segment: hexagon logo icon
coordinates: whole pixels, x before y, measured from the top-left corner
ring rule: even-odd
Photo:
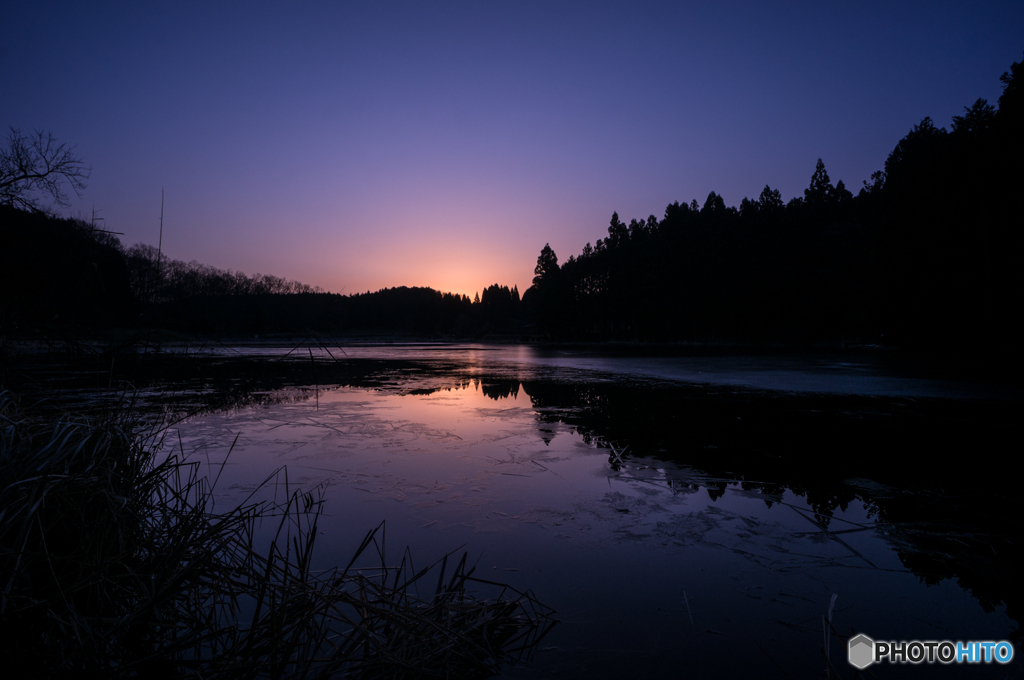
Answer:
[[[859,634],[848,641],[848,659],[850,664],[858,669],[863,669],[870,665],[873,661],[874,653],[874,641],[870,638],[863,634]]]

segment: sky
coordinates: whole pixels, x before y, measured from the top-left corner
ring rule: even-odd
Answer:
[[[807,187],[819,156],[831,177],[856,192],[910,128],[927,115],[943,126],[979,97],[997,101],[1000,75],[1024,56],[1024,2],[473,2],[352,3],[344,2],[5,2],[0,30],[0,127],[50,132],[70,145],[92,170],[87,189],[62,213],[89,218],[95,210],[126,245],[158,242],[161,191],[165,192],[163,249],[169,257],[238,271],[279,275],[345,295],[394,286],[426,286],[471,296],[493,283],[528,289],[540,250],[549,242],[561,261],[605,235],[613,210],[624,220],[664,215],[665,205],[721,194],[731,206],[771,185],[788,200]]]

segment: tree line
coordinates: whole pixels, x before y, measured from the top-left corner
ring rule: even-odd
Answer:
[[[292,333],[313,330],[340,333],[370,333],[461,337],[522,332],[524,324],[518,288],[493,284],[474,297],[421,287],[397,287],[349,295],[330,294],[317,287],[271,275],[243,273],[165,257],[154,246],[141,243],[125,248],[114,235],[80,219],[58,217],[34,206],[28,208],[0,203],[0,335],[41,331],[54,333],[105,328],[161,328],[180,332],[208,334]]]
[[[766,185],[756,199],[746,198],[733,208],[714,190],[702,201],[669,203],[661,217],[623,221],[613,213],[605,235],[561,263],[549,245],[542,248],[527,292],[494,283],[472,299],[427,288],[392,288],[345,297],[272,275],[252,275],[169,259],[147,244],[124,248],[114,236],[85,221],[57,217],[45,211],[38,195],[49,194],[58,205],[68,205],[65,186],[78,193],[89,171],[67,146],[40,132],[28,137],[13,129],[0,159],[0,331],[74,323],[85,326],[156,326],[201,333],[321,330],[468,336],[495,333],[566,340],[715,341],[762,343],[859,342],[960,349],[1009,344],[1016,310],[1021,309],[1019,197],[1024,178],[1024,100],[1020,62],[1003,75],[998,107],[980,99],[952,119],[948,130],[926,117],[896,144],[883,165],[855,194],[840,180],[834,183],[820,158],[802,195],[785,202],[779,190]]]
[[[124,257],[132,292],[137,299],[158,302],[178,301],[201,296],[224,296],[323,293],[321,288],[271,275],[257,274],[249,276],[241,272],[219,269],[194,260],[189,262],[167,259],[152,245],[140,243],[125,250]]]
[[[778,190],[766,185],[756,199],[744,198],[738,207],[727,207],[722,196],[712,191],[703,202],[669,203],[662,217],[624,222],[613,213],[605,236],[561,264],[549,244],[539,253],[532,285],[522,300],[544,332],[559,339],[698,340],[809,342],[845,340],[925,346],[962,347],[1008,341],[1014,311],[1021,308],[1019,269],[1024,110],[1019,62],[1000,78],[1004,87],[996,108],[981,98],[953,119],[948,131],[926,117],[898,142],[880,169],[854,195],[841,180],[834,184],[820,158],[802,195],[785,202]]]
[[[467,296],[420,288],[399,287],[346,296],[332,295],[320,288],[275,276],[224,270],[195,261],[187,262],[166,258],[158,248],[141,243],[125,249],[115,235],[85,220],[59,217],[48,202],[65,209],[70,203],[69,191],[80,196],[90,172],[71,146],[42,131],[28,135],[12,127],[0,152],[0,336],[35,330],[65,332],[111,327],[155,327],[204,333],[295,332],[310,329],[345,332],[413,333],[418,335],[502,333],[517,332],[522,326],[519,289],[493,284],[471,299]]]

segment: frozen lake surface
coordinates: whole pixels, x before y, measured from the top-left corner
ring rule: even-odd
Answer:
[[[375,360],[400,363],[373,387],[313,385],[271,393],[264,403],[199,415],[178,425],[173,444],[209,463],[214,473],[234,445],[217,489],[223,503],[238,503],[282,465],[292,486],[328,485],[317,555],[324,568],[346,562],[367,530],[385,520],[389,547],[396,556],[407,546],[424,565],[451,551],[466,551],[481,575],[528,590],[558,612],[559,623],[541,643],[532,664],[506,669],[507,677],[560,675],[586,677],[734,677],[742,673],[799,677],[824,676],[823,619],[835,594],[832,625],[842,636],[861,631],[878,640],[1005,640],[1017,626],[1002,602],[979,596],[947,573],[930,573],[930,535],[951,529],[899,521],[908,497],[932,503],[928,490],[904,488],[868,476],[835,479],[823,470],[820,486],[814,474],[760,481],[735,450],[703,443],[695,455],[685,441],[718,441],[672,428],[657,446],[619,426],[622,412],[606,406],[656,389],[671,413],[675,382],[736,387],[748,414],[769,398],[763,390],[895,398],[936,399],[944,405],[980,399],[1015,399],[1005,389],[917,375],[858,359],[779,357],[632,358],[503,346],[327,346],[301,352],[317,363]],[[1008,666],[886,667],[878,673],[939,677],[1019,674],[1020,662]],[[292,348],[236,347],[218,351],[225,356],[287,356]],[[830,637],[831,662],[845,676],[853,677],[840,639]],[[677,402],[683,412],[703,402],[689,394]],[[634,391],[617,398],[620,382]],[[564,399],[566,389],[585,398]]]
[[[611,351],[598,348],[563,349],[520,345],[410,343],[352,346],[312,345],[311,351],[319,360],[346,359],[367,359],[458,363],[478,370],[543,368],[616,374],[622,376],[750,387],[759,389],[842,394],[950,398],[1021,399],[1020,389],[937,376],[935,370],[916,370],[881,351],[818,352],[706,356],[642,356],[644,349]],[[299,348],[250,345],[215,348],[209,351],[225,356],[283,356],[297,352]],[[300,352],[305,355],[308,344],[302,343]]]

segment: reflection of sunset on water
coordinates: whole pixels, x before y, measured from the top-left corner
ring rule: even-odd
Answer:
[[[601,428],[622,425],[617,383],[607,374],[590,374],[600,382],[581,382],[572,368],[550,366],[516,348],[469,347],[457,350],[464,360],[458,371],[406,370],[401,379],[371,390],[347,387],[320,390],[317,397],[200,416],[181,425],[182,442],[216,467],[238,436],[221,482],[223,502],[240,500],[280,465],[287,465],[290,485],[328,485],[318,560],[326,567],[346,555],[369,527],[385,519],[389,538],[426,561],[464,545],[483,573],[531,590],[556,609],[565,624],[550,634],[548,651],[537,656],[539,668],[587,667],[589,675],[622,675],[652,651],[661,664],[685,663],[694,669],[747,669],[764,665],[763,654],[753,645],[732,648],[730,639],[773,640],[789,668],[816,671],[816,657],[800,653],[833,594],[837,594],[836,621],[893,638],[925,619],[967,636],[1001,638],[1012,624],[1002,606],[987,614],[970,593],[948,578],[929,588],[904,563],[929,545],[923,538],[876,531],[879,508],[852,496],[820,515],[822,491],[712,475],[671,460],[644,455],[646,442],[610,446]],[[441,348],[426,345],[375,349],[405,356],[430,355],[435,366],[454,366]],[[536,377],[552,370],[570,381],[550,384]],[[864,486],[860,493],[881,499],[882,487]],[[917,389],[935,389],[925,381]],[[350,348],[355,355],[371,349]]]

